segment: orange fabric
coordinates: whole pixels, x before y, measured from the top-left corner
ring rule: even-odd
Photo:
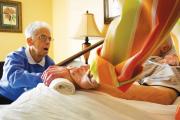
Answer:
[[[146,60],[150,56],[156,51],[165,40],[174,26],[178,20],[180,15],[180,0],[140,0],[136,0],[134,7],[138,7],[139,9],[130,8],[134,5],[128,5],[133,1],[129,0],[125,0],[123,11],[125,11],[121,19],[115,19],[112,23],[107,35],[106,36],[103,47],[101,53],[97,55],[98,56],[96,60],[97,66],[92,66],[91,72],[95,74],[96,77],[99,77],[101,82],[109,84],[118,87],[120,90],[125,91],[130,87],[132,83],[127,82],[127,84],[121,84],[126,82],[124,81],[130,81],[138,75],[142,70],[142,65]],[[134,19],[129,20],[130,15]],[[131,27],[127,27],[130,23]],[[96,71],[98,71],[98,76]]]
[[[175,120],[180,120],[180,104],[177,108],[175,118]]]
[[[180,14],[179,12],[178,15],[176,11],[180,11],[180,1],[174,0],[170,0],[165,2],[160,0],[158,1],[157,12],[157,20],[155,28],[154,28],[145,41],[147,41],[146,42],[140,51],[136,54],[127,60],[126,59],[125,64],[120,71],[121,71],[118,78],[119,81],[124,81],[132,79],[134,72],[138,66],[142,66],[141,65],[160,45],[164,40],[164,39],[168,34],[178,19]]]
[[[120,81],[122,80],[119,80],[117,74],[120,74],[118,73],[122,68],[123,64],[122,63],[115,66],[111,64],[111,63],[104,59],[99,55],[101,50],[102,49],[98,49],[97,54],[97,59],[96,57],[97,63],[97,67],[98,77],[95,79],[98,79],[100,84],[106,84],[111,86],[116,87],[121,90],[124,91],[125,91],[131,86],[133,82],[131,82],[125,85],[120,85],[119,82]],[[141,72],[142,71],[142,67],[140,66],[138,66],[132,78],[131,79]]]
[[[107,84],[113,86],[114,86],[115,82],[114,80],[113,82],[113,77],[115,77],[111,74],[114,74],[116,78],[117,81],[117,79],[114,66],[109,62],[104,59],[100,56],[99,57],[100,50],[100,48],[97,54],[97,59],[98,73],[99,80],[100,84]]]
[[[134,37],[133,45],[132,50],[130,54],[130,57],[137,53],[142,47],[145,41],[143,40],[146,39],[149,33],[150,33],[153,26],[152,25],[152,13],[151,15],[152,9],[153,0],[144,0],[142,3],[142,8],[140,12],[139,20],[138,21],[137,26]]]

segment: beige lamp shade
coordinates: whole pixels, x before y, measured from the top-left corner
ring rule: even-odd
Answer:
[[[94,19],[94,15],[92,13],[88,13],[88,10],[84,15],[83,13],[82,19],[80,23],[79,28],[77,32],[75,37],[78,38],[80,38],[81,41],[83,37],[83,41],[84,39],[85,41],[82,45],[82,50],[84,50],[92,45],[91,44],[90,42],[89,44],[89,37],[101,37],[101,33],[98,28],[96,24]],[[83,55],[84,57],[85,63],[88,64],[89,54],[90,56],[90,51],[88,52]]]
[[[92,13],[88,13],[88,11],[84,14],[83,14],[81,22],[78,30],[76,34],[76,37],[84,38],[85,37],[101,37],[101,33],[98,28],[95,22],[94,15]]]

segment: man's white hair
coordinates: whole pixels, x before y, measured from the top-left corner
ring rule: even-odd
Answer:
[[[34,37],[35,32],[39,29],[41,28],[45,28],[49,30],[50,32],[50,26],[45,22],[39,21],[35,21],[37,22],[34,22],[28,25],[25,30],[25,35],[26,39],[29,38]]]

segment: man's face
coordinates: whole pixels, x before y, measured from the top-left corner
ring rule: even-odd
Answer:
[[[32,48],[33,54],[35,54],[40,57],[43,57],[48,54],[48,52],[50,45],[51,39],[51,35],[48,29],[44,28],[40,28],[42,29],[37,30],[35,34],[32,39],[32,44],[29,46]]]

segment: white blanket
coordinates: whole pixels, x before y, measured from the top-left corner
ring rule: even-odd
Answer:
[[[43,85],[44,84],[39,84],[36,88],[29,91],[25,93],[16,101],[10,105],[4,106],[0,109],[0,120],[173,120],[175,115],[176,105],[161,105],[152,103],[136,101],[127,100],[116,98],[100,92],[94,91],[78,91],[73,95],[67,95],[61,94],[54,90]]]

